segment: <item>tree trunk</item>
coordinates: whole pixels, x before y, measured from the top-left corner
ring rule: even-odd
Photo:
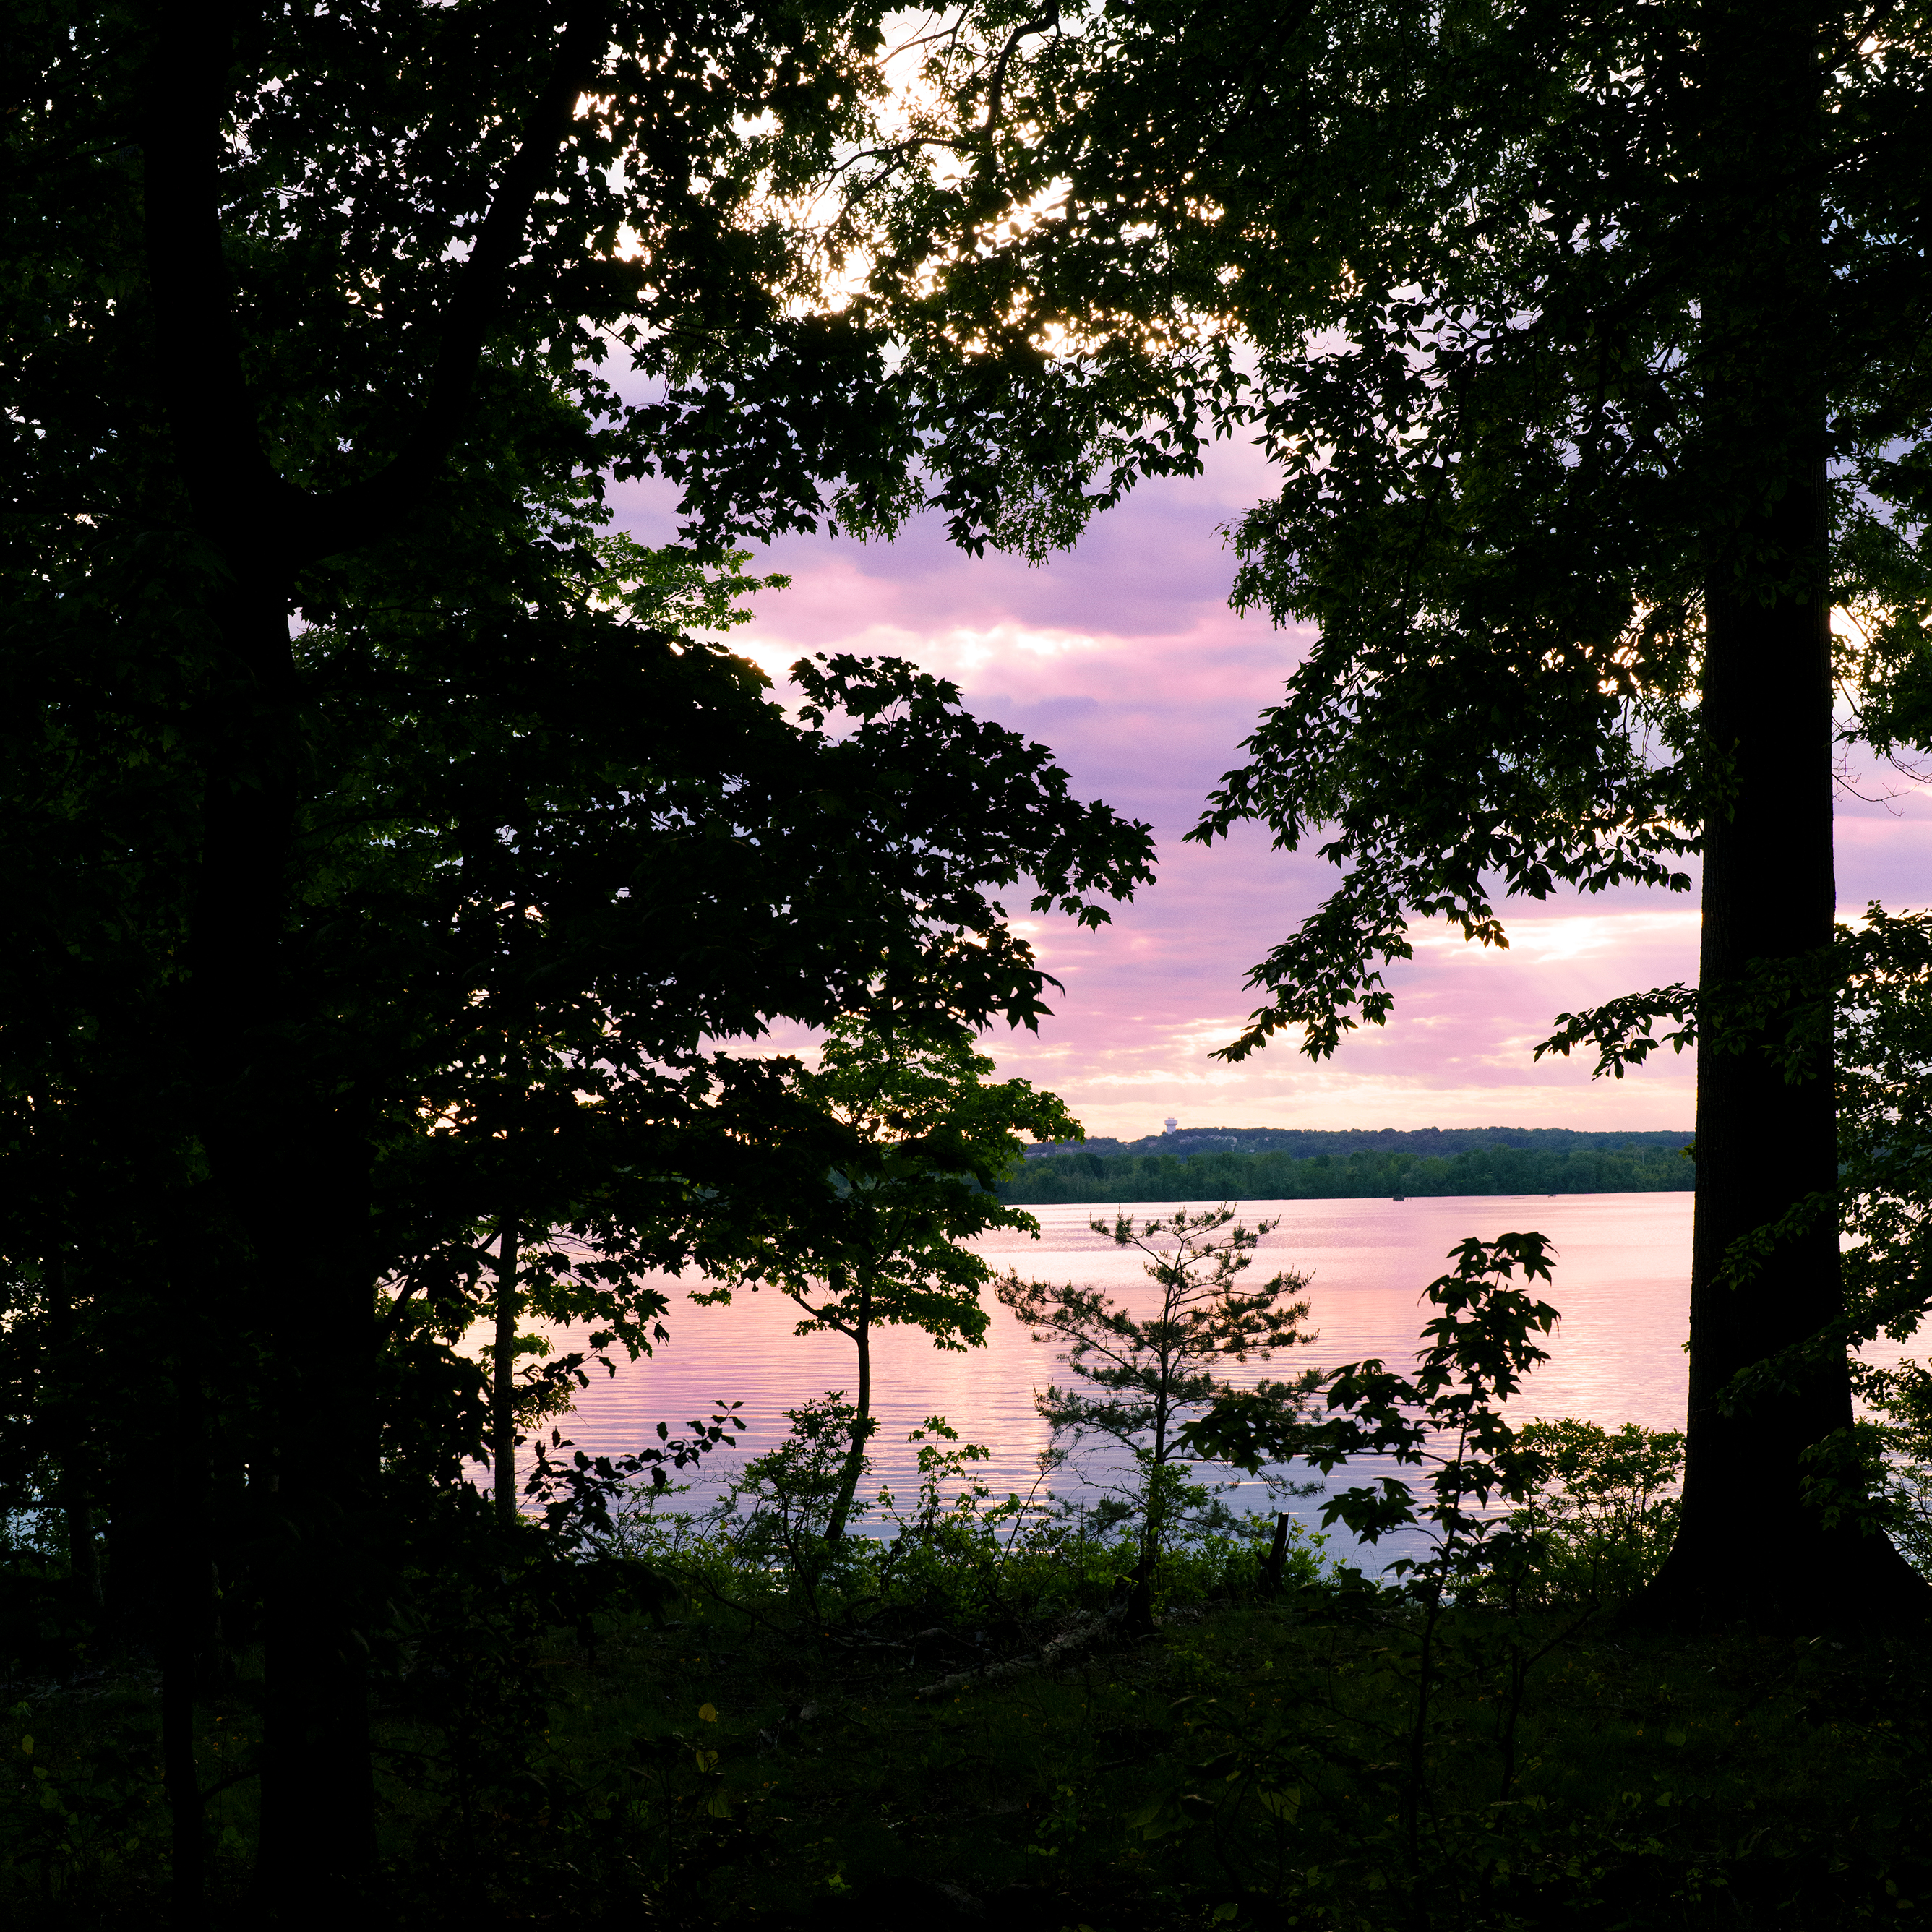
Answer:
[[[1748,1280],[1732,1287],[1720,1279],[1732,1245],[1813,1194],[1834,1192],[1837,1169],[1833,1070],[1826,1064],[1790,1079],[1767,1051],[1784,1036],[1787,1015],[1746,1037],[1725,1040],[1711,1021],[1754,962],[1795,959],[1829,945],[1833,932],[1832,706],[1826,488],[1826,397],[1816,29],[1804,10],[1720,4],[1706,9],[1704,218],[1714,259],[1702,298],[1709,501],[1720,522],[1708,534],[1702,725],[1714,755],[1734,758],[1730,791],[1706,816],[1700,971],[1707,1016],[1700,1050],[1687,1457],[1682,1529],[1658,1579],[1633,1612],[1640,1621],[1696,1628],[1744,1622],[1791,1629],[1932,1610],[1932,1598],[1882,1538],[1827,1528],[1800,1501],[1803,1451],[1852,1419],[1849,1381],[1842,1359],[1806,1371],[1787,1390],[1732,1407],[1726,1391],[1738,1372],[1816,1334],[1843,1312],[1837,1228],[1832,1214],[1777,1245]]]
[[[1152,1607],[1152,1588],[1159,1553],[1159,1541],[1154,1522],[1150,1489],[1149,1510],[1143,1525],[1139,1550],[1128,1596],[1126,1617],[1127,1628],[1136,1634],[1149,1634],[1155,1627]]]
[[[98,1618],[104,1607],[104,1592],[98,1546],[92,1508],[87,1500],[84,1480],[64,1468],[61,1478],[61,1503],[68,1555],[70,1585],[74,1599],[85,1616]]]
[[[392,531],[434,484],[470,403],[476,366],[519,256],[531,200],[547,185],[577,99],[604,52],[605,26],[596,9],[572,16],[445,316],[431,392],[406,449],[380,474],[320,500],[290,486],[268,458],[242,357],[224,253],[219,147],[238,64],[241,16],[218,8],[165,12],[148,35],[140,140],[152,370],[167,413],[176,473],[211,563],[208,686],[195,725],[206,763],[202,839],[177,1023],[208,1182],[196,1192],[202,1244],[194,1270],[167,1283],[168,1318],[182,1358],[200,1371],[208,1341],[230,1328],[260,1349],[257,1397],[266,1418],[255,1452],[274,1470],[263,1580],[266,1684],[258,1916],[281,1926],[349,1924],[375,1855],[362,1623],[374,1596],[371,1516],[377,1474],[373,1275],[366,1251],[370,1137],[337,1066],[303,1061],[317,1012],[293,1002],[284,951],[302,747],[287,618],[303,562],[357,548]],[[199,1560],[166,1566],[162,1628],[184,1631],[196,1621],[207,1576],[206,1525],[183,1525]],[[179,1671],[163,1701],[175,1713],[170,1792],[184,1776]]]
[[[502,1225],[497,1264],[491,1388],[491,1449],[495,1508],[499,1521],[507,1528],[518,1521],[515,1459],[514,1377],[516,1337],[521,1309],[518,1282],[518,1234],[514,1221],[506,1219]]]
[[[49,1387],[59,1392],[54,1400],[52,1437],[56,1463],[56,1500],[62,1516],[68,1550],[69,1593],[76,1608],[87,1618],[98,1618],[103,1608],[102,1577],[93,1518],[85,1425],[74,1415],[85,1370],[76,1351],[67,1254],[58,1240],[50,1242],[44,1260],[49,1291],[52,1367]]]
[[[870,1310],[869,1289],[861,1289],[857,1319],[853,1333],[858,1356],[857,1390],[851,1444],[847,1456],[826,1531],[826,1542],[835,1546],[843,1540],[863,1467],[870,1427],[872,1370],[869,1345]]]
[[[1277,1512],[1270,1551],[1263,1568],[1264,1588],[1270,1595],[1278,1594],[1282,1584],[1291,1517],[1287,1512]]]
[[[190,915],[188,1022],[198,1125],[211,1173],[202,1208],[226,1294],[182,1311],[189,1360],[215,1346],[214,1322],[231,1322],[260,1344],[264,1449],[277,1474],[263,1576],[264,1718],[257,1906],[278,1927],[339,1923],[354,1910],[374,1863],[373,1795],[364,1678],[366,1606],[374,1598],[370,1510],[375,1473],[374,1289],[366,1249],[370,1136],[354,1094],[338,1090],[339,1068],[310,1062],[302,1018],[287,1010],[291,975],[284,950],[296,806],[298,726],[285,592],[275,581],[241,584],[216,612],[221,650],[211,714],[201,874]],[[175,1616],[190,1615],[185,1573]]]
[[[205,1456],[199,1362],[191,1353],[177,1365],[173,1454],[167,1492],[160,1501],[167,1515],[161,1582],[163,1600],[159,1635],[163,1777],[171,1826],[172,1918],[177,1932],[193,1932],[202,1922],[206,1904],[206,1820],[194,1750],[196,1694],[210,1608],[203,1481]]]
[[[290,1138],[287,1198],[334,1214],[308,1224],[326,1228],[301,1262],[291,1256],[269,1323],[276,1383],[277,1550],[264,1583],[265,1718],[258,1904],[277,1927],[332,1926],[352,1922],[368,1909],[366,1893],[375,1865],[374,1794],[366,1676],[368,1624],[383,1584],[373,1482],[380,1456],[374,1412],[375,1298],[359,1242],[361,1216],[344,1214],[343,1205],[368,1199],[368,1133],[352,1116],[318,1118],[309,1136]]]
[[[1161,1318],[1163,1337],[1160,1353],[1159,1384],[1156,1400],[1153,1443],[1139,1550],[1127,1605],[1126,1621],[1130,1630],[1138,1634],[1150,1634],[1154,1627],[1151,1594],[1163,1540],[1163,1514],[1168,1505],[1163,1478],[1168,1460],[1167,1429],[1169,1419],[1169,1393],[1174,1369],[1169,1351],[1174,1330],[1174,1291],[1171,1286],[1166,1292]]]

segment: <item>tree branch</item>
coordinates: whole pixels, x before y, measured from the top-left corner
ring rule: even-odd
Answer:
[[[513,268],[524,246],[530,214],[539,192],[550,180],[577,104],[601,66],[609,28],[605,0],[594,0],[572,12],[560,40],[550,78],[531,107],[516,152],[506,167],[446,312],[436,366],[419,420],[401,453],[379,474],[315,502],[295,560],[308,561],[365,540],[426,488],[457,438],[471,401],[476,374],[490,326],[502,310]]]
[[[222,245],[218,159],[220,122],[228,97],[236,10],[213,6],[168,10],[158,21],[148,68],[142,127],[144,248],[153,309],[157,382],[170,418],[174,449],[197,526],[234,553],[256,548],[264,532],[296,508],[296,494],[268,463],[243,374]]]
[[[488,332],[501,311],[537,196],[550,178],[578,100],[600,67],[608,33],[606,0],[574,10],[560,38],[550,76],[533,104],[443,315],[440,344],[427,398],[400,453],[377,475],[321,497],[288,483],[269,462],[242,368],[221,242],[219,138],[238,12],[232,8],[185,9],[169,18],[158,32],[149,67],[143,137],[146,260],[154,305],[158,380],[170,415],[176,449],[197,525],[236,561],[284,571],[370,540],[428,488],[463,427]]]
[[[984,133],[990,142],[1003,111],[1004,90],[1010,60],[1022,38],[1048,31],[1059,23],[1058,0],[1053,0],[1041,13],[1014,27],[999,55],[990,83]]]

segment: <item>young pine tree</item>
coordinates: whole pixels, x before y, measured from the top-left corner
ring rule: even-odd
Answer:
[[[1137,1629],[1151,1627],[1153,1580],[1162,1549],[1184,1504],[1184,1481],[1195,1455],[1180,1439],[1179,1430],[1234,1388],[1216,1368],[1306,1345],[1318,1337],[1299,1328],[1310,1312],[1306,1300],[1288,1300],[1307,1286],[1306,1275],[1285,1270],[1254,1288],[1240,1285],[1261,1240],[1277,1222],[1244,1226],[1226,1204],[1195,1214],[1178,1207],[1170,1217],[1136,1222],[1126,1212],[1089,1225],[1121,1247],[1135,1247],[1148,1258],[1144,1270],[1159,1294],[1151,1312],[1141,1317],[1096,1288],[1025,1282],[1012,1271],[998,1286],[998,1296],[1041,1341],[1064,1343],[1067,1367],[1086,1388],[1051,1386],[1035,1400],[1058,1444],[1094,1436],[1110,1438],[1133,1456],[1139,1544],[1128,1617]],[[1316,1371],[1273,1388],[1289,1406],[1320,1379]]]

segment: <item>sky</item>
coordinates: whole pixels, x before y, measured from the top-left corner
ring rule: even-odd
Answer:
[[[1282,855],[1254,827],[1208,850],[1181,840],[1262,710],[1276,699],[1308,638],[1227,604],[1234,562],[1220,532],[1271,487],[1265,460],[1248,448],[1220,445],[1202,478],[1143,485],[1094,524],[1077,548],[1040,567],[953,549],[937,519],[919,521],[890,544],[792,536],[759,554],[750,568],[790,573],[792,588],[760,596],[757,620],[731,641],[776,677],[802,653],[838,650],[904,656],[957,682],[970,709],[1050,746],[1078,791],[1154,826],[1160,878],[1096,932],[1055,916],[1016,920],[1064,988],[1036,1034],[1000,1028],[984,1042],[1004,1077],[1023,1076],[1061,1095],[1090,1134],[1137,1138],[1162,1125],[1348,1128],[1509,1126],[1689,1130],[1694,1118],[1695,1055],[1661,1054],[1623,1081],[1592,1079],[1588,1060],[1532,1061],[1556,1013],[1696,974],[1696,896],[1627,891],[1504,906],[1510,950],[1484,950],[1443,926],[1414,928],[1416,958],[1389,973],[1396,1003],[1388,1026],[1348,1034],[1334,1058],[1312,1063],[1285,1036],[1237,1066],[1212,1059],[1258,1000],[1244,985],[1248,970],[1332,891],[1336,874],[1310,850]],[[1838,806],[1838,898],[1841,914],[1880,898],[1894,910],[1924,906],[1932,845],[1932,789],[1856,755]],[[675,500],[649,482],[613,487],[618,523],[646,544],[674,539]]]

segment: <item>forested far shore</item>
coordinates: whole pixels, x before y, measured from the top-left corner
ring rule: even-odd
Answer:
[[[1154,1154],[1109,1155],[1076,1150],[1030,1159],[998,1186],[1001,1201],[1017,1204],[1274,1199],[1690,1191],[1696,1179],[1686,1138],[1675,1145],[1631,1141],[1622,1146],[1550,1150],[1499,1145],[1442,1156],[1362,1150],[1340,1159],[1327,1154],[1299,1156],[1278,1150],[1250,1154],[1225,1149],[1187,1155]]]
[[[1510,1126],[1324,1129],[1302,1127],[1232,1127],[1180,1126],[1131,1141],[1089,1135],[1084,1141],[1048,1143],[1027,1149],[1027,1159],[1034,1160],[1076,1151],[1108,1156],[1148,1154],[1185,1155],[1224,1150],[1251,1154],[1268,1153],[1300,1158],[1324,1154],[1340,1158],[1360,1153],[1438,1157],[1506,1146],[1553,1153],[1658,1147],[1673,1154],[1690,1141],[1689,1128],[1608,1130]]]

